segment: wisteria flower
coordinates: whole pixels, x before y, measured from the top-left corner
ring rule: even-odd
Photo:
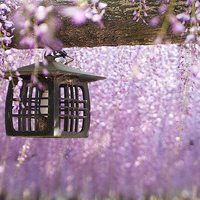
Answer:
[[[86,15],[85,14],[84,10],[79,7],[74,7],[76,6],[72,7],[72,6],[70,7],[64,7],[60,9],[60,14],[61,14],[65,17],[70,17],[72,19],[73,23],[79,25],[84,23],[87,19]]]
[[[36,1],[32,0],[28,3],[24,1],[19,10],[17,10],[13,18],[14,21],[17,28],[20,29],[20,33],[23,37],[20,43],[21,45],[26,46],[30,48],[35,48],[42,47],[46,48],[48,47],[54,50],[58,50],[62,48],[62,44],[60,40],[54,38],[54,34],[56,30],[60,27],[61,23],[60,22],[57,18],[52,15],[53,6],[46,6],[40,5],[40,3]],[[29,15],[24,15],[24,13],[27,13],[28,11]]]
[[[90,4],[86,1],[83,1],[78,0],[72,2],[76,5],[72,6],[65,6],[59,7],[58,11],[62,16],[71,18],[73,23],[79,25],[84,23],[88,20],[91,20],[96,23],[102,26],[103,26],[102,19],[105,12],[105,8],[107,7],[107,4],[102,2],[96,1],[93,0]]]

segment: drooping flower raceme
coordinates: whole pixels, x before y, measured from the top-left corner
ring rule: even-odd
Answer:
[[[193,1],[185,1],[185,11],[182,12],[177,14],[174,13],[174,7],[175,5],[173,1],[168,1],[167,4],[164,0],[163,3],[158,10],[160,15],[160,16],[156,16],[150,20],[150,25],[155,26],[159,24],[161,20],[161,16],[164,15],[165,19],[162,26],[164,28],[161,30],[161,34],[157,37],[160,37],[159,41],[163,41],[162,40],[166,33],[168,26],[169,28],[169,24],[171,25],[171,29],[174,34],[181,34],[181,36],[186,36],[185,43],[195,42],[193,43],[200,43],[200,38],[198,33],[199,31],[199,23],[200,19],[199,15],[200,11],[200,5],[199,0],[195,0]]]
[[[22,35],[22,39],[20,43],[22,46],[26,46],[31,49],[34,48],[42,47],[46,48],[50,48],[54,50],[59,50],[62,48],[62,44],[60,40],[55,38],[54,35],[55,31],[59,28],[61,24],[58,18],[54,17],[52,13],[53,9],[53,6],[45,6],[40,4],[39,1],[32,0],[30,1],[22,1],[22,3],[19,10],[17,11],[13,17],[13,20],[17,28],[20,29],[20,34]]]
[[[188,9],[184,12],[175,16],[187,27],[185,31],[187,37],[186,38],[185,43],[193,42],[197,42],[200,46],[199,28],[200,16],[200,4],[199,0],[195,0],[197,1],[187,1]]]
[[[144,0],[139,0],[139,2],[137,2],[139,5],[138,7],[140,7],[136,10],[134,10],[133,15],[133,20],[137,22],[139,22],[140,18],[141,19],[143,23],[147,23],[145,18],[148,16],[147,11],[146,1]],[[131,0],[131,3],[136,4],[136,2],[137,1]]]
[[[8,15],[9,15],[11,10],[10,9],[5,3],[1,3],[3,4],[0,4],[0,46],[5,46],[3,45],[8,46],[10,44],[11,44],[12,39],[13,35],[12,37],[13,26],[13,22],[9,20]]]
[[[21,45],[33,49],[33,48],[42,47],[58,51],[62,49],[62,44],[60,40],[54,37],[55,32],[60,28],[61,22],[53,13],[60,13],[62,16],[71,18],[74,24],[78,24],[78,25],[82,24],[87,20],[91,20],[96,23],[102,26],[103,25],[102,20],[107,4],[105,3],[94,0],[89,3],[86,1],[71,1],[75,6],[63,6],[56,9],[53,5],[49,6],[46,6],[39,1],[34,0],[24,1],[20,4],[20,10],[19,8],[13,17],[14,25],[20,30],[21,37],[22,35]]]
[[[86,20],[90,20],[102,26],[103,25],[102,20],[103,16],[105,12],[105,8],[107,7],[107,4],[102,2],[99,2],[99,0],[92,0],[90,4],[87,0],[73,0],[72,3],[76,5],[72,6],[59,7],[59,13],[65,17],[69,17],[72,19],[73,23],[78,25],[83,24]]]

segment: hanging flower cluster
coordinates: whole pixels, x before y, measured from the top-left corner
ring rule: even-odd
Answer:
[[[149,24],[152,26],[156,26],[162,23],[162,27],[159,35],[157,39],[156,38],[156,43],[161,43],[164,38],[168,28],[171,27],[172,32],[175,34],[181,34],[181,36],[186,36],[185,43],[194,42],[199,44],[200,40],[198,34],[199,30],[200,10],[200,5],[199,0],[190,1],[190,0],[185,1],[185,6],[186,8],[184,12],[177,14],[176,15],[174,11],[175,9],[175,1],[172,0],[168,1],[163,0],[162,2],[161,0],[161,5],[158,10],[159,16],[156,16],[151,19],[150,18]],[[146,3],[145,1],[141,0],[139,5],[139,9],[134,11],[133,13],[134,17],[133,20],[137,22],[141,19],[143,23],[147,23],[145,19],[144,18],[148,16],[147,11],[146,13],[147,8]],[[131,3],[136,3],[135,1],[131,1]],[[164,22],[163,20],[164,17]]]
[[[73,23],[78,25],[83,24],[87,20],[91,20],[101,26],[103,26],[102,19],[105,12],[105,8],[107,7],[107,4],[99,1],[100,0],[92,0],[90,4],[87,0],[73,0],[72,3],[76,5],[74,6],[63,7],[59,8],[59,13],[65,17],[69,17],[72,19]]]
[[[186,11],[186,12],[179,14],[176,16],[178,20],[182,21],[182,24],[186,26],[185,32],[187,35],[185,42],[187,43],[192,42],[198,42],[196,43],[200,44],[200,38],[198,33],[199,33],[200,11],[200,3],[198,0],[196,1],[190,1],[188,0],[187,2],[188,8]]]
[[[60,27],[61,23],[59,22],[58,18],[54,17],[52,13],[53,9],[53,6],[48,6],[42,5],[37,1],[32,0],[30,1],[22,1],[20,8],[15,14],[13,18],[16,27],[20,29],[20,33],[22,37],[22,39],[20,43],[22,46],[26,46],[31,49],[40,47],[49,48],[54,49],[52,50],[57,50],[62,48],[62,43],[58,39],[54,38],[54,34],[56,30]]]
[[[160,37],[164,37],[164,34],[166,34],[167,29],[170,23],[171,27],[171,29],[174,34],[184,33],[185,27],[182,23],[181,24],[174,13],[174,4],[172,1],[170,5],[170,1],[166,3],[165,0],[162,5],[159,8],[158,13],[159,11],[159,16],[157,16],[151,19],[150,21],[150,25],[155,26],[156,26],[160,23],[161,19],[162,16],[162,19],[164,15],[164,19],[165,18],[162,26],[163,26],[162,30],[161,30],[162,32],[160,36]]]
[[[133,20],[137,22],[141,19],[143,23],[147,23],[145,18],[149,15],[147,15],[147,10],[146,1],[144,0],[140,0],[139,3],[139,8],[138,10],[134,10],[133,15],[133,17],[134,15]],[[132,4],[136,3],[135,0],[131,0],[131,3],[134,3]]]
[[[12,39],[13,35],[12,37],[13,26],[13,22],[8,19],[8,15],[9,15],[11,10],[10,9],[5,3],[1,4],[0,5],[0,45],[3,46],[7,46],[11,43]]]
[[[11,9],[17,9],[19,4],[21,0],[11,0],[7,1],[2,1],[4,2],[0,4],[0,45],[4,50],[10,44],[11,44],[13,36],[13,32],[14,28],[13,22],[10,18],[11,13]]]
[[[20,44],[27,47],[31,49],[41,47],[48,49],[57,50],[62,50],[62,42],[58,39],[54,37],[55,32],[61,27],[61,21],[52,13],[60,13],[62,16],[71,18],[74,24],[82,24],[87,20],[91,20],[96,23],[102,26],[103,25],[102,20],[107,4],[95,0],[90,3],[86,1],[74,1],[70,2],[75,6],[64,6],[57,8],[50,6],[46,6],[39,1],[31,0],[27,1],[23,0],[20,7],[13,17],[14,24],[20,31],[22,38]]]

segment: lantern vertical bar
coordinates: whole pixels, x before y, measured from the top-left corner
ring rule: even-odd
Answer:
[[[13,116],[12,112],[13,106],[12,104],[14,100],[13,95],[13,89],[14,91],[13,85],[11,80],[9,83],[7,96],[6,99],[5,114],[5,120],[6,124],[5,122],[6,128],[6,134],[10,136],[11,134],[12,136],[13,128],[14,128],[13,125]]]
[[[61,130],[62,129],[61,125],[62,127],[61,121],[62,123],[62,116],[61,115],[62,111],[61,113],[62,109],[62,87],[59,86],[59,105],[58,103],[59,107],[58,110],[59,108],[59,120],[58,118],[59,122],[59,126]]]
[[[26,120],[27,106],[27,93],[28,89],[27,85],[27,81],[24,81],[24,83],[22,89],[22,94],[21,98],[22,102],[23,105],[20,106],[23,106],[22,111],[24,116],[22,117],[25,117],[25,122]],[[25,125],[28,125],[28,131],[29,129],[29,123],[30,119],[29,121],[30,116],[28,114],[28,124]]]
[[[32,103],[32,96],[33,88],[31,87],[29,87],[29,92],[28,96],[29,94],[28,98],[29,102],[28,101],[29,109],[29,115],[31,115]],[[35,129],[36,131],[36,126]],[[34,112],[34,114],[35,114],[35,113]]]
[[[69,122],[69,94],[68,85],[65,85],[64,87],[64,91],[65,105],[65,110],[64,125],[64,131],[67,131],[68,130]]]
[[[18,130],[21,131],[22,129],[22,116],[21,107],[19,106],[21,106],[19,102],[18,115]],[[20,90],[20,97],[22,100],[22,90]],[[13,88],[14,91],[14,87],[15,87],[17,83],[15,80]],[[13,98],[14,101],[16,101],[18,100]]]
[[[71,104],[70,119],[70,132],[73,132],[74,122],[74,94],[73,87],[74,86],[70,85],[70,89],[71,99]]]
[[[22,116],[21,109],[18,109],[18,131],[22,131],[22,125],[21,120],[22,122]]]
[[[31,131],[31,126],[32,114],[32,109],[31,111],[32,106],[31,108],[32,100],[30,96],[30,93],[32,93],[29,86],[28,88],[27,86],[27,91],[29,91],[29,93],[27,93],[29,102],[28,103],[28,114],[29,120],[28,125],[29,123],[28,127],[29,125],[29,131]]]
[[[78,87],[79,86],[75,85],[75,90],[76,104],[76,112],[75,127],[75,132],[78,132],[79,116],[79,96]]]
[[[48,126],[46,132],[46,134],[52,136],[50,137],[54,136],[54,127],[55,115],[55,111],[57,108],[57,112],[56,115],[57,113],[56,117],[58,118],[59,121],[59,110],[58,106],[55,105],[59,105],[59,101],[58,94],[59,96],[59,91],[55,94],[55,91],[57,88],[58,91],[59,87],[58,87],[55,89],[55,85],[54,80],[51,76],[51,78],[49,78],[47,82],[48,86],[49,95],[48,96],[48,121],[47,119]],[[54,98],[55,95],[56,95],[57,95],[55,99]],[[56,102],[55,100],[56,98]]]
[[[58,80],[57,81],[57,77],[53,77],[53,87],[52,85],[53,91],[52,89],[53,94],[51,94],[52,98],[53,106],[52,104],[53,108],[51,107],[49,108],[53,109],[53,113],[52,118],[54,125],[53,130],[54,128],[53,136],[61,137],[59,136],[61,136],[60,123],[61,115],[60,110],[60,106],[61,98],[59,90],[60,90],[59,86],[60,84]]]
[[[39,130],[39,125],[38,118],[41,116],[38,115],[39,113],[38,107],[40,110],[40,105],[39,107],[40,101],[39,103],[40,99],[38,99],[39,91],[38,90],[38,86],[36,87],[35,96],[35,108],[34,106],[35,112],[35,125],[36,123]],[[40,95],[42,98],[42,91],[39,93],[41,93]]]
[[[84,108],[88,108],[84,110],[84,116],[85,116],[87,117],[83,119],[83,131],[85,131],[88,135],[88,132],[90,124],[90,104],[89,91],[88,86],[87,84],[83,84],[82,87],[83,95],[83,99],[87,101],[84,101]],[[87,134],[86,137],[88,136]]]
[[[20,91],[20,95],[21,101],[19,103],[21,104],[19,105],[20,107],[19,111],[21,112],[20,114],[22,117],[22,131],[26,131],[26,124],[27,126],[26,121],[26,103],[27,99],[25,95],[26,91],[25,92],[26,88],[24,84],[23,83],[22,89]]]

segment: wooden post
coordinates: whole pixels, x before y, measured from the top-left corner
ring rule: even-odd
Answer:
[[[159,27],[152,27],[148,24],[144,24],[141,20],[138,23],[133,21],[133,11],[139,8],[139,4],[132,4],[130,0],[103,0],[104,3],[105,1],[108,5],[103,19],[104,27],[101,27],[94,23],[90,21],[86,22],[84,25],[78,26],[74,25],[70,20],[66,18],[60,17],[63,23],[62,27],[57,32],[57,37],[63,41],[65,47],[87,47],[108,46],[131,45],[149,45],[154,44],[155,39],[159,33],[161,26],[162,22]],[[148,17],[146,18],[148,23],[151,18],[159,15],[158,10],[160,4],[160,0],[147,0],[147,11]],[[172,34],[170,30],[166,34],[166,39],[170,39],[172,43],[184,43],[184,37],[181,37],[180,34],[176,35]],[[175,8],[175,12],[178,13],[182,12],[185,8],[185,1],[176,2]],[[64,0],[52,0],[48,3],[55,6],[66,5],[69,4]],[[19,43],[20,38],[19,34],[16,30],[14,40],[12,46],[16,48],[20,48],[18,43]]]

